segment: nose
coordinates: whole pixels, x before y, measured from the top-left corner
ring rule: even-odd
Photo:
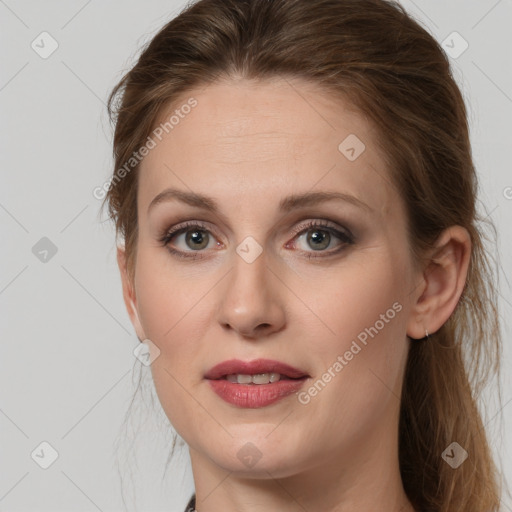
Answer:
[[[264,250],[257,259],[249,263],[235,253],[233,267],[224,281],[223,287],[220,292],[218,320],[223,329],[232,330],[247,338],[255,339],[275,333],[283,329],[286,321],[283,284],[270,267]]]

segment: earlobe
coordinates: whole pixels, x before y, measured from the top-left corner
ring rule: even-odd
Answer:
[[[136,332],[139,341],[146,339],[146,337],[139,318],[137,304],[137,300],[134,288],[134,284],[130,278],[127,269],[125,249],[119,246],[117,249],[117,261],[121,276],[123,297],[126,309],[130,318],[132,324]]]
[[[423,286],[413,304],[407,330],[407,334],[410,338],[417,339],[425,338],[425,333],[434,334],[448,319],[456,307],[465,285],[471,252],[471,241],[468,231],[460,226],[451,226],[440,235],[431,254],[429,263],[423,271],[422,279]]]

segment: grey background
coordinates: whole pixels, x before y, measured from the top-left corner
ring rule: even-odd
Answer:
[[[0,367],[0,511],[182,511],[193,488],[187,452],[183,451],[162,481],[169,441],[168,424],[161,410],[138,409],[134,418],[144,418],[138,443],[129,441],[116,451],[121,425],[140,374],[148,382],[149,372],[131,353],[138,344],[122,302],[112,226],[98,216],[99,201],[93,197],[92,189],[103,184],[111,172],[111,131],[104,108],[108,92],[133,62],[143,44],[186,4],[182,1],[44,1],[0,0],[0,168],[2,183],[0,191],[0,222],[2,233],[0,274],[1,342]],[[402,2],[409,12],[422,22],[440,42],[456,30],[469,44],[467,51],[452,60],[454,72],[466,98],[469,109],[474,156],[482,184],[481,198],[499,231],[501,306],[505,347],[503,362],[503,409],[499,408],[492,393],[481,403],[486,415],[486,428],[503,465],[504,477],[510,482],[512,475],[512,400],[510,331],[512,302],[508,279],[512,261],[510,219],[512,212],[512,178],[509,150],[511,141],[512,87],[511,0],[499,0],[430,2],[419,0]],[[127,507],[123,506],[117,461],[125,461],[125,453],[138,455],[138,468],[134,467],[134,481],[125,485],[138,494],[135,506],[127,496]],[[43,59],[30,45],[45,30],[58,42],[57,51]],[[59,455],[47,470],[37,464],[50,456],[51,449],[39,444],[47,441]],[[504,496],[503,511],[512,511],[512,501]]]

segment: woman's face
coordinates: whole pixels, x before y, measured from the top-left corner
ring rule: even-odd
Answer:
[[[399,400],[408,347],[408,321],[417,290],[406,234],[406,219],[402,200],[393,188],[371,122],[312,85],[298,80],[276,80],[259,83],[242,80],[217,83],[190,92],[160,119],[164,123],[177,110],[171,129],[167,126],[141,164],[138,197],[139,230],[133,294],[136,315],[131,316],[139,336],[154,343],[161,352],[151,365],[158,397],[171,422],[190,447],[192,461],[247,475],[283,477],[330,463],[338,469],[396,456]],[[262,359],[279,362],[299,370],[295,377],[284,368],[267,363],[242,368],[242,364]],[[221,362],[239,360],[213,375],[210,370]],[[255,378],[256,384],[248,374],[268,374]]]

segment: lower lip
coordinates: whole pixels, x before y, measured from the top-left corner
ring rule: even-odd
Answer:
[[[225,379],[209,380],[210,385],[217,395],[227,402],[241,408],[259,408],[267,406],[276,402],[291,394],[295,393],[303,386],[306,379],[285,380],[281,380],[274,383],[264,384],[243,384],[233,383]]]

